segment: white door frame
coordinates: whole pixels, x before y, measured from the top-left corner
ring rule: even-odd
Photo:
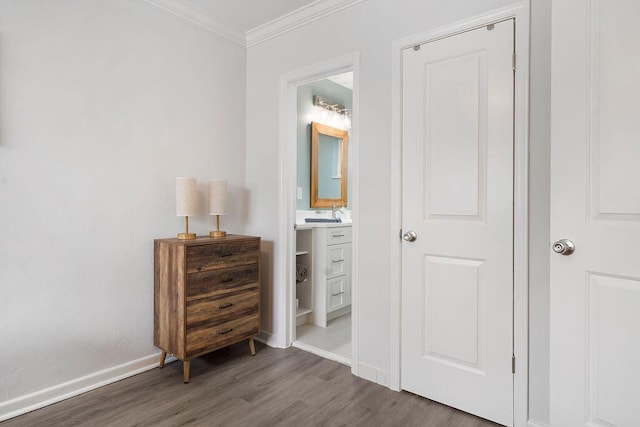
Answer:
[[[297,88],[302,85],[337,74],[353,71],[352,125],[349,137],[351,163],[352,188],[352,235],[353,239],[352,252],[351,288],[352,298],[352,346],[351,369],[353,374],[357,376],[358,358],[358,283],[359,187],[358,179],[359,159],[359,54],[356,52],[287,73],[280,78],[280,163],[281,177],[280,221],[281,261],[281,267],[284,272],[284,283],[274,284],[284,291],[275,293],[282,296],[279,306],[286,308],[286,313],[277,313],[278,319],[284,327],[285,333],[285,341],[281,347],[288,347],[292,345],[296,325],[295,300],[295,243],[296,239],[294,227],[296,206],[297,164]]]
[[[516,358],[516,371],[514,377],[514,426],[526,426],[528,419],[528,156],[529,106],[529,0],[525,0],[510,6],[466,19],[450,25],[395,41],[392,46],[392,139],[391,162],[392,172],[390,241],[395,243],[391,251],[391,272],[392,282],[390,298],[391,312],[391,341],[390,389],[400,390],[401,350],[401,313],[402,267],[400,231],[402,227],[402,50],[423,43],[440,39],[511,18],[516,20],[515,47],[517,55],[514,93],[515,99],[514,184],[514,354]]]

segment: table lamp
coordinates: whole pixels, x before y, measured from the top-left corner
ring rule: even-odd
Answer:
[[[197,207],[197,194],[196,179],[191,177],[176,177],[176,216],[185,216],[185,232],[177,234],[177,238],[181,240],[189,240],[197,238],[195,233],[189,233],[189,227],[188,217],[196,215]]]
[[[209,192],[209,215],[216,215],[216,230],[210,232],[210,237],[215,238],[226,237],[226,231],[220,231],[220,215],[225,215],[227,208],[227,181],[214,179],[210,181]]]

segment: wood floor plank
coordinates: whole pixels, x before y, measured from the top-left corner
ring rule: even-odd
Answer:
[[[294,348],[275,349],[256,343],[257,355],[251,356],[245,341],[192,361],[190,384],[182,383],[182,362],[167,363],[163,369],[155,369],[10,420],[0,423],[0,427],[45,426],[249,426],[255,427],[288,426],[302,427],[321,426],[445,426],[488,427],[496,424],[406,392],[399,393],[351,375],[348,367]]]

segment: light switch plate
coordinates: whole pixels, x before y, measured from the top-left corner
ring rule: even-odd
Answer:
[[[298,200],[302,200],[302,187],[297,187],[297,198]]]

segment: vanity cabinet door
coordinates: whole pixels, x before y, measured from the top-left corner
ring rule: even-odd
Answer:
[[[348,244],[343,244],[328,246],[327,253],[327,277],[330,278],[342,275],[348,274],[350,270],[351,244],[347,243]]]
[[[346,306],[349,304],[350,298],[350,289],[348,276],[341,276],[327,281],[327,288],[328,292],[327,299],[328,303],[327,308],[327,312],[331,312]]]

